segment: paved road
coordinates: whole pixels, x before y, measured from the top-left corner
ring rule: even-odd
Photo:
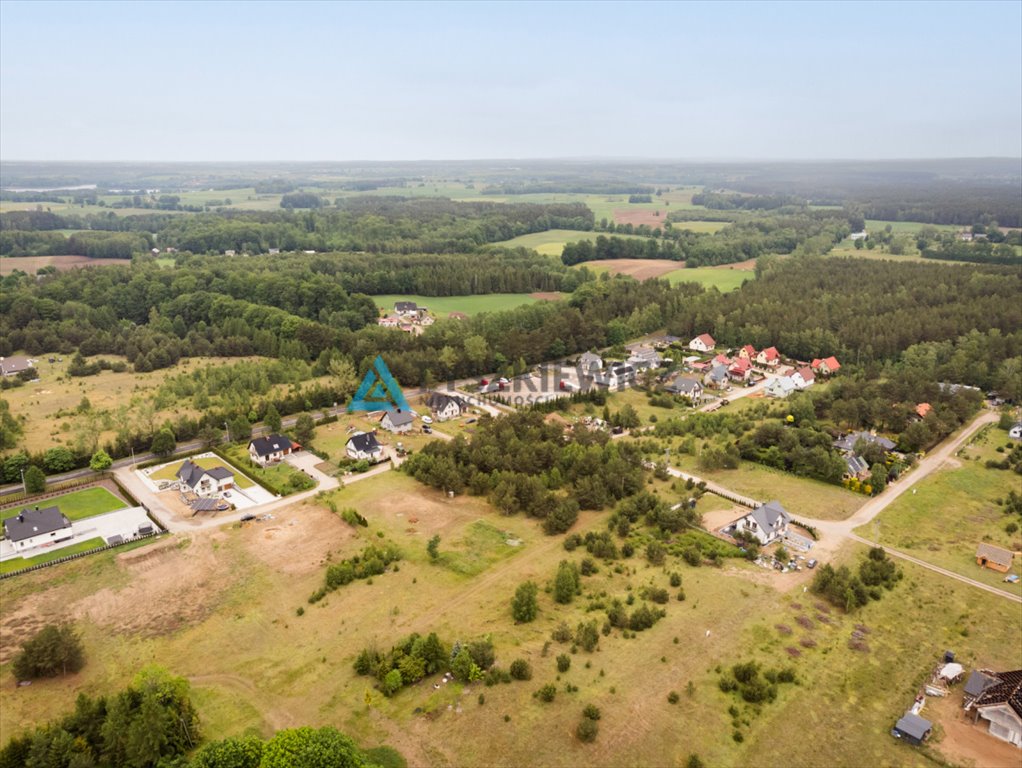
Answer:
[[[722,397],[726,397],[731,402],[763,391],[776,376],[771,375],[767,375],[762,382],[752,387],[735,390],[726,393],[722,393]],[[715,410],[719,409],[719,400],[709,403],[699,408],[699,411],[705,412],[709,409]]]

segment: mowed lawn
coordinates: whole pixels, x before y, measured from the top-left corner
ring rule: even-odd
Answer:
[[[207,457],[186,459],[206,469],[217,467],[225,467],[234,473],[236,486],[243,489],[251,487],[254,483],[246,475],[229,463],[218,457]],[[157,471],[152,472],[149,476],[153,481],[166,480],[177,480],[177,474],[185,460],[181,460],[164,465]]]
[[[699,267],[682,269],[668,273],[665,277],[674,285],[684,282],[696,282],[708,288],[713,287],[724,293],[740,288],[745,281],[755,280],[755,273],[750,270],[719,268]]]
[[[104,487],[92,487],[37,501],[28,498],[23,504],[0,512],[0,521],[16,515],[26,507],[42,507],[57,506],[65,516],[72,520],[77,520],[125,508],[129,505]]]
[[[396,301],[413,301],[419,306],[424,306],[440,319],[445,318],[450,312],[459,312],[469,315],[506,310],[541,300],[529,294],[502,294],[490,294],[436,297],[412,295],[377,295],[372,297],[379,308],[392,313]]]
[[[985,460],[1004,457],[995,448],[1007,444],[1006,432],[993,426],[987,428],[955,459],[917,484],[913,493],[904,493],[872,523],[856,530],[860,536],[880,542],[934,564],[1013,593],[1022,595],[1022,584],[1008,584],[1003,581],[1005,574],[978,566],[975,560],[976,546],[983,541],[1014,551],[1022,550],[1022,535],[1019,531],[1009,534],[1004,529],[1008,522],[1022,523],[1018,515],[1007,515],[995,500],[1005,498],[1010,490],[1019,491],[1019,476],[1008,470],[989,469],[984,466]],[[1022,574],[1022,560],[1015,558],[1010,573]]]
[[[0,562],[0,574],[11,573],[22,569],[52,561],[70,555],[88,551],[105,546],[106,542],[103,538],[97,537],[62,548],[28,558],[13,558]]]

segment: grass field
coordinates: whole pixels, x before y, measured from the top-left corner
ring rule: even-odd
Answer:
[[[208,469],[215,467],[221,467],[225,466],[234,473],[236,486],[243,489],[251,487],[255,484],[241,471],[218,457],[205,457],[199,458],[193,457],[189,460],[201,467]],[[185,459],[168,464],[153,472],[149,476],[153,481],[166,480],[177,480],[177,473],[183,464]]]
[[[481,498],[448,498],[392,471],[327,495],[340,508],[353,505],[369,519],[369,529],[353,529],[324,508],[307,503],[279,513],[275,520],[139,549],[122,558],[108,553],[0,584],[3,675],[9,672],[10,651],[31,627],[62,616],[77,615],[89,662],[79,675],[39,682],[26,689],[0,688],[0,730],[4,738],[71,709],[76,692],[109,693],[126,684],[141,665],[153,659],[190,680],[205,733],[218,737],[311,724],[334,724],[364,745],[392,744],[414,765],[680,765],[694,752],[708,765],[815,765],[825,738],[828,765],[933,765],[924,755],[889,738],[890,726],[910,703],[926,670],[950,647],[966,665],[1012,669],[1022,664],[1022,635],[1013,605],[909,565],[899,587],[851,617],[818,610],[799,585],[740,561],[696,569],[672,560],[662,569],[637,556],[583,578],[583,595],[569,606],[558,606],[545,591],[561,559],[580,561],[585,552],[566,553],[559,537],[544,537],[534,520],[496,515]],[[407,633],[436,630],[447,643],[491,635],[501,667],[520,657],[532,663],[533,680],[489,687],[453,683],[434,689],[432,677],[385,699],[350,668],[356,653],[368,643],[385,650]],[[614,630],[591,655],[556,643],[544,650],[554,626],[603,616],[585,607],[601,595],[623,597],[647,584],[666,585],[668,571],[681,572],[687,600],[666,604],[667,618],[629,640]],[[322,582],[325,565],[379,540],[378,533],[402,547],[400,570],[343,587],[312,607],[305,599]],[[781,686],[778,701],[753,708],[718,690],[716,668],[745,660],[794,667],[800,684]],[[515,626],[507,608],[515,586],[527,578],[540,584],[538,620]],[[581,745],[573,735],[584,704],[601,708],[600,733],[594,745]],[[848,636],[857,623],[868,628],[868,652],[848,649]],[[605,529],[606,513],[583,513],[576,530]],[[547,681],[559,688],[554,703],[540,704],[531,694]],[[744,742],[734,742],[728,706],[737,705]],[[433,534],[441,536],[439,563],[430,563],[425,544]],[[572,668],[558,676],[553,659],[569,652]],[[794,625],[796,634],[784,638],[774,625]],[[810,630],[796,624],[799,615],[810,616]],[[666,698],[672,689],[682,695],[674,706]]]
[[[568,243],[578,242],[584,240],[595,241],[598,236],[611,236],[610,233],[592,232],[572,230],[554,229],[541,232],[527,234],[509,240],[501,241],[491,244],[496,246],[513,248],[517,247],[530,248],[544,255],[560,257],[564,246]],[[648,240],[649,238],[633,235],[613,235],[627,239]]]
[[[749,270],[699,267],[701,268],[679,269],[664,276],[673,284],[685,282],[697,282],[707,288],[714,287],[723,293],[738,289],[747,280],[755,280],[755,273]]]
[[[1018,476],[1008,470],[987,469],[984,465],[985,460],[1004,457],[995,448],[1007,444],[1006,432],[989,426],[955,459],[916,485],[914,493],[902,495],[872,523],[856,530],[863,537],[875,540],[878,533],[880,543],[905,551],[923,560],[1016,594],[1022,594],[1022,584],[1004,584],[1004,574],[978,566],[975,561],[976,546],[982,541],[1015,551],[1022,549],[1022,533],[1007,534],[1004,528],[1009,521],[1021,522],[1017,516],[1008,516],[994,501],[1019,488]],[[1022,563],[1016,559],[1010,572],[1020,575]]]
[[[14,572],[25,568],[44,563],[77,553],[84,552],[104,546],[106,542],[101,538],[97,537],[49,552],[28,558],[13,558],[0,562],[0,574]]]
[[[77,520],[125,508],[128,504],[103,487],[93,487],[68,493],[60,496],[48,498],[39,503],[40,507],[58,506],[63,514],[71,520]],[[0,520],[6,519],[19,513],[24,507],[20,505],[0,512]]]
[[[412,295],[377,295],[372,297],[379,308],[393,312],[395,301],[414,301],[420,306],[425,306],[439,318],[445,318],[450,312],[459,312],[469,315],[510,309],[540,300],[528,294],[487,294],[479,295],[435,297]]]

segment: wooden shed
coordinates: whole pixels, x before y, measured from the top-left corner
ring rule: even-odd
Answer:
[[[979,543],[976,553],[976,561],[978,565],[992,569],[1001,572],[1007,572],[1010,568],[1012,563],[1013,555],[1011,551],[986,543]]]

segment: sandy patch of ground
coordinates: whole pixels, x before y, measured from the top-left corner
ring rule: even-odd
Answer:
[[[630,276],[640,281],[651,278],[658,277],[685,267],[684,262],[659,259],[609,259],[591,263],[606,269],[610,274],[622,274]]]
[[[649,209],[616,209],[613,216],[615,224],[630,224],[637,226],[644,224],[654,228],[663,226],[666,219],[666,212],[662,210],[658,211]]]
[[[273,519],[244,523],[240,535],[247,551],[276,571],[293,575],[306,574],[320,570],[326,561],[327,555],[355,536],[354,530],[337,515],[325,508],[309,504],[301,504],[273,514]]]
[[[62,256],[6,257],[0,258],[0,275],[7,275],[18,269],[32,275],[45,266],[53,266],[62,271],[85,266],[122,265],[130,266],[131,261],[126,259],[91,258],[84,256],[67,255]]]
[[[719,265],[711,267],[713,269],[717,269],[724,270],[728,269],[733,270],[748,271],[752,271],[755,269],[756,259],[752,258],[741,262]]]
[[[930,697],[921,716],[939,724],[944,731],[943,739],[933,745],[954,765],[972,765],[984,768],[1018,768],[1022,763],[1022,750],[988,734],[986,721],[981,720],[973,725],[971,713],[966,713],[962,707],[961,688],[955,688],[950,695],[942,699]]]
[[[703,526],[710,531],[715,531],[723,527],[733,521],[743,516],[747,510],[742,507],[734,506],[729,508],[710,511],[702,514]]]
[[[556,292],[534,292],[529,294],[530,298],[546,301],[556,301],[563,298],[563,293],[554,291]]]

